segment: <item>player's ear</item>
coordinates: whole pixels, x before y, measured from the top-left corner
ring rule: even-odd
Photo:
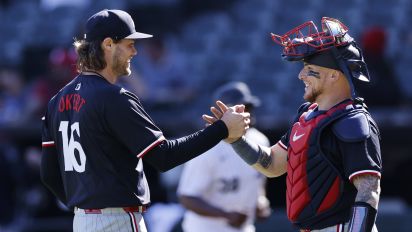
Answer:
[[[334,81],[338,81],[340,79],[341,75],[340,76],[340,71],[336,70],[332,70],[334,71],[331,71],[329,75],[332,80]]]
[[[102,42],[102,48],[103,50],[110,49],[111,49],[112,43],[113,45],[113,40],[109,37],[105,38]]]

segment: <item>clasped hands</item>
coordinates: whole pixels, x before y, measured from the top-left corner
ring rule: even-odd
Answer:
[[[228,130],[228,137],[223,141],[230,143],[234,142],[244,135],[246,131],[249,127],[250,121],[250,113],[244,111],[246,106],[242,105],[237,105],[230,107],[220,101],[216,101],[217,109],[214,105],[210,109],[214,116],[207,115],[205,114],[201,116],[208,124],[212,124],[218,120],[222,120],[225,124]]]

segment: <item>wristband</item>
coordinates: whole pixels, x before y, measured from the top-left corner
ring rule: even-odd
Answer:
[[[376,220],[377,210],[372,207],[372,206],[365,202],[355,202],[351,210],[351,216],[349,224],[349,232],[371,232]]]
[[[233,148],[236,152],[244,161],[250,165],[255,165],[253,164],[259,163],[262,167],[267,168],[271,163],[270,149],[265,149],[260,146],[257,144],[250,141],[245,138],[245,136],[242,136],[242,137],[233,143],[231,144]]]

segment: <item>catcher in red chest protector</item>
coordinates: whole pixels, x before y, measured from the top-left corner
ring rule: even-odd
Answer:
[[[299,107],[296,118],[290,128],[275,145],[269,148],[255,144],[244,137],[229,141],[239,156],[256,169],[267,176],[274,177],[287,173],[287,214],[290,221],[302,231],[349,231],[354,232],[377,231],[375,224],[378,207],[382,164],[380,150],[380,137],[378,128],[368,111],[362,99],[356,96],[353,79],[369,83],[370,77],[360,49],[348,33],[348,28],[337,19],[323,17],[321,33],[311,20],[291,30],[282,36],[272,34],[272,39],[283,47],[282,57],[286,60],[303,62],[303,67],[298,76],[305,86],[304,98],[307,102]],[[207,122],[211,123],[220,118],[225,109],[220,107],[211,109],[214,116],[203,117]]]

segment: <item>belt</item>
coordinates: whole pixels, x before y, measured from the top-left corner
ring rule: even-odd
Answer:
[[[144,205],[140,206],[127,207],[111,208],[93,209],[87,209],[75,208],[75,211],[79,211],[85,214],[94,214],[113,213],[125,212],[130,213],[135,212],[142,213],[147,211],[148,207],[148,205]]]
[[[142,213],[147,211],[148,207],[149,206],[143,205],[142,206],[128,207],[123,207],[123,210],[126,212],[138,212]]]

